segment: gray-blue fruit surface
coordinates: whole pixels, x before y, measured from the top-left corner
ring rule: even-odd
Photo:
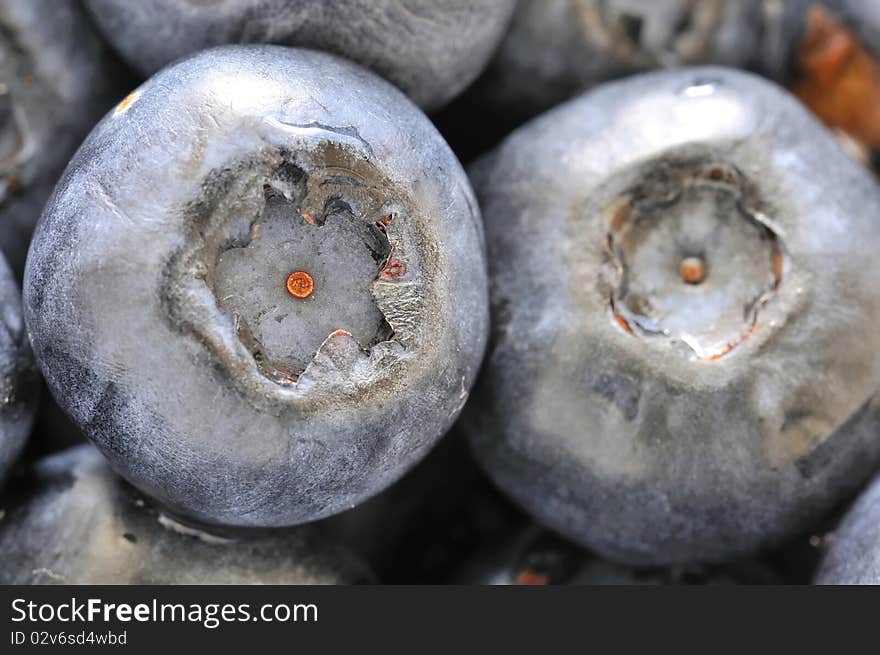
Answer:
[[[148,75],[182,56],[213,46],[237,43],[267,43],[316,49],[344,56],[380,74],[406,92],[417,104],[428,109],[440,106],[463,90],[482,70],[504,33],[514,7],[514,0],[265,0],[230,0],[207,4],[186,0],[88,0],[94,18],[112,44],[136,68]]]
[[[873,482],[865,489],[845,515],[839,525],[827,539],[829,545],[817,572],[816,583],[832,585],[880,585],[880,478],[875,478]]]
[[[858,486],[880,462],[877,389],[880,382],[878,266],[880,194],[871,176],[846,156],[832,137],[787,92],[750,74],[719,68],[699,68],[641,75],[604,86],[556,108],[519,129],[471,169],[487,231],[493,327],[485,368],[465,421],[475,453],[498,485],[542,522],[608,557],[637,565],[729,560],[798,533]]]
[[[486,113],[498,113],[499,119],[517,124],[585,90],[605,81],[646,70],[708,64],[742,67],[758,61],[775,42],[772,24],[765,29],[766,18],[762,0],[745,0],[734,2],[723,0],[704,0],[696,3],[684,0],[519,0],[509,29],[484,73],[468,94]]]
[[[216,533],[183,524],[163,513],[112,473],[105,459],[89,444],[55,454],[35,463],[28,474],[14,480],[2,504],[4,512],[0,525],[0,582],[7,584],[340,584],[370,582],[371,574],[355,555],[323,538],[317,530],[307,527],[284,530]]]
[[[78,3],[47,0],[3,0],[0,4],[0,248],[20,280],[31,234],[45,203],[65,166],[87,132],[116,100],[115,89],[120,76],[108,47],[101,43],[87,15]]]
[[[487,279],[480,214],[465,172],[424,114],[393,86],[367,71],[332,55],[273,46],[230,46],[210,50],[169,67],[132,93],[95,128],[70,164],[38,226],[29,255],[25,286],[27,319],[37,360],[56,399],[131,483],[177,511],[203,521],[246,526],[278,526],[306,522],[346,509],[383,489],[419,460],[449,427],[464,404],[481,359],[488,330]]]
[[[703,0],[651,0],[519,0],[510,27],[482,76],[465,94],[487,114],[497,113],[515,125],[597,84],[631,74],[656,69],[700,65],[720,65],[752,70],[786,84],[797,78],[796,53],[803,44],[807,31],[808,10],[817,7],[852,28],[871,51],[880,52],[880,4],[858,0]]]
[[[11,468],[23,449],[32,426],[39,395],[39,377],[26,331],[19,288],[5,259],[0,254],[0,488],[4,483]]]

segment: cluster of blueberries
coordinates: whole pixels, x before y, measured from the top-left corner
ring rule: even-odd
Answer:
[[[743,582],[880,583],[880,468],[880,189],[871,164],[880,136],[880,8],[853,0],[659,0],[236,0],[209,4],[188,0],[0,0],[0,248],[0,403],[0,583],[266,583],[439,582],[539,584]]]

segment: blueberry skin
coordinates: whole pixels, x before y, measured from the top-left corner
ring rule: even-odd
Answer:
[[[26,316],[38,363],[56,400],[130,482],[178,512],[206,522],[246,526],[293,525],[347,509],[382,490],[423,457],[461,411],[480,362],[488,330],[488,296],[481,217],[465,172],[429,121],[403,94],[370,72],[328,54],[270,46],[229,46],[206,51],[164,70],[129,96],[95,128],[67,169],[41,219],[29,253],[25,285]],[[314,277],[314,293],[302,300],[285,291],[285,277],[305,261]]]
[[[267,43],[316,49],[347,57],[393,82],[425,110],[441,106],[464,89],[481,71],[500,40],[514,8],[514,0],[411,0],[402,3],[395,0],[234,0],[208,6],[181,0],[146,0],[133,3],[125,0],[89,0],[88,6],[106,37],[130,64],[148,76],[175,59],[208,47],[236,43]]]
[[[19,289],[10,269],[2,255],[0,255],[0,488],[5,481],[11,468],[20,454],[30,433],[39,396],[39,377],[26,332]]]
[[[490,130],[499,122],[512,128],[565,100],[602,82],[653,69],[712,64],[739,67],[746,67],[762,54],[765,44],[761,42],[763,23],[762,0],[731,2],[712,0],[696,3],[680,0],[645,2],[638,0],[521,0],[517,5],[508,31],[483,74],[462,99],[473,105]]]
[[[319,531],[310,527],[289,530],[215,533],[186,525],[162,513],[113,474],[103,457],[89,444],[63,451],[35,463],[27,475],[14,480],[4,502],[5,516],[0,526],[0,583],[7,584],[346,584],[370,582],[373,576],[354,554],[324,539]]]
[[[85,11],[78,3],[47,0],[3,0],[0,4],[0,79],[3,91],[0,95],[0,246],[17,278],[21,278],[30,237],[41,212],[58,178],[80,142],[109,107],[120,98],[117,88],[121,75],[108,48],[101,43]]]
[[[830,544],[819,567],[815,580],[816,584],[839,585],[880,585],[880,478],[875,478],[871,484],[862,492],[828,540]]]
[[[471,169],[487,232],[493,328],[484,371],[464,420],[476,455],[497,485],[540,521],[609,558],[644,565],[729,560],[799,532],[859,485],[880,462],[877,392],[880,370],[877,342],[880,227],[880,201],[874,179],[844,154],[829,134],[785,91],[752,75],[718,67],[647,74],[601,87],[531,121]],[[678,277],[679,258],[701,253],[707,256],[705,283],[691,286]],[[741,295],[754,282],[760,284],[761,297]],[[708,212],[692,196],[716,199]],[[635,291],[641,289],[645,315],[640,315]]]

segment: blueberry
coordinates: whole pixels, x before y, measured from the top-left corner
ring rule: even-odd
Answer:
[[[21,276],[32,230],[47,199],[64,167],[87,132],[112,103],[120,73],[113,64],[108,51],[99,41],[84,10],[77,3],[48,0],[9,0],[0,4],[0,247],[17,276]]]
[[[428,109],[440,106],[459,93],[478,75],[497,45],[513,11],[514,0],[418,0],[401,3],[396,0],[239,0],[207,5],[189,0],[89,0],[88,5],[106,37],[129,62],[147,76],[181,56],[212,46],[236,43],[269,43],[310,48],[343,55],[375,71],[400,87],[418,104]]]
[[[821,562],[816,578],[816,584],[847,585],[880,585],[880,478],[876,478],[860,495],[831,535],[826,538],[827,549]]]
[[[514,133],[493,153],[473,166],[473,178],[486,222],[494,325],[485,370],[465,422],[476,454],[498,485],[541,521],[607,557],[636,565],[731,559],[799,532],[853,489],[880,463],[878,382],[880,377],[878,266],[880,195],[870,174],[846,157],[833,138],[786,91],[749,74],[716,67],[646,74],[607,85],[548,112]]]
[[[208,51],[164,70],[122,101],[93,131],[70,164],[38,226],[29,255],[25,286],[27,319],[37,358],[54,397],[129,481],[177,511],[203,521],[246,526],[292,525],[339,512],[382,490],[420,459],[453,422],[466,400],[487,337],[488,301],[481,218],[468,181],[457,160],[425,116],[395,88],[372,74],[332,55],[272,46],[229,46]]]
[[[11,271],[4,258],[0,254],[0,487],[5,480],[12,466],[21,452],[30,432],[39,395],[39,377],[25,330],[20,293]]]
[[[762,26],[761,0],[730,2],[723,0],[664,0],[649,2],[638,0],[523,0],[517,4],[509,30],[483,75],[466,93],[464,101],[470,105],[470,121],[482,118],[480,128],[490,130],[515,126],[577,93],[604,81],[655,68],[708,64],[745,67],[760,53]],[[460,121],[465,124],[469,117],[461,116]]]
[[[107,463],[90,444],[60,452],[36,463],[27,476],[15,480],[3,505],[4,517],[0,524],[0,583],[7,584],[334,584],[369,582],[372,576],[355,555],[323,538],[319,531],[310,527],[277,531],[213,532],[182,523],[157,509],[113,475]]]

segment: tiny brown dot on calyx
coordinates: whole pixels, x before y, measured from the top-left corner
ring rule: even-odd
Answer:
[[[681,261],[680,268],[680,274],[683,281],[689,284],[699,284],[705,279],[705,265],[701,257],[686,257]]]
[[[286,283],[286,288],[289,294],[294,297],[300,299],[308,298],[312,293],[314,289],[314,280],[306,271],[294,271],[287,276]]]

